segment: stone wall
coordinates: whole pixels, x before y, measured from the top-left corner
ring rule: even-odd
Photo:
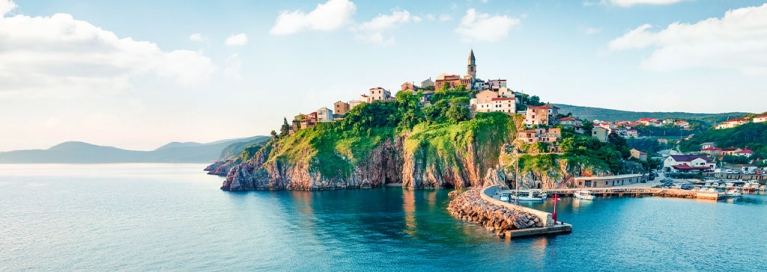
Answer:
[[[451,201],[448,207],[448,211],[455,217],[464,221],[478,224],[495,233],[501,237],[505,237],[509,231],[515,230],[544,227],[545,223],[533,213],[526,212],[520,209],[515,209],[489,202],[484,198],[480,196],[482,194],[480,189],[471,189],[459,195]]]
[[[501,190],[501,186],[490,186],[483,189],[481,195],[482,198],[491,203],[505,207],[509,209],[512,209],[528,213],[533,214],[539,218],[545,219],[543,226],[546,227],[550,227],[554,225],[551,213],[516,205],[509,203],[501,201],[492,197],[497,192]]]

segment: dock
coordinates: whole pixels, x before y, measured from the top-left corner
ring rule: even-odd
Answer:
[[[674,189],[650,188],[589,188],[585,190],[590,191],[593,195],[607,197],[613,196],[622,197],[642,197],[646,196],[663,197],[683,198],[690,199],[713,200],[716,201],[726,198],[725,193],[719,192],[704,192],[688,190]],[[544,189],[540,191],[549,195],[557,194],[564,196],[573,196],[574,192],[582,190],[580,189]]]
[[[554,222],[551,213],[538,210],[505,202],[495,198],[501,190],[497,184],[483,189],[480,193],[481,198],[493,204],[506,207],[511,209],[520,210],[533,214],[541,218],[544,223],[542,227],[508,230],[502,235],[507,238],[518,238],[534,236],[541,236],[552,235],[567,234],[572,232],[572,225],[560,221]]]

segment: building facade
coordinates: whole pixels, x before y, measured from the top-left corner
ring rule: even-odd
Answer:
[[[628,174],[624,175],[611,176],[593,177],[576,177],[574,186],[581,188],[601,188],[617,186],[633,184],[639,183],[646,180],[643,174]]]
[[[344,115],[350,110],[350,106],[349,103],[347,103],[340,101],[338,101],[334,103],[334,113],[338,115]]]
[[[603,127],[594,127],[592,130],[592,137],[597,139],[601,142],[606,143],[609,139],[608,135],[609,136],[610,131],[607,129]]]
[[[317,113],[317,121],[320,122],[333,122],[334,120],[334,116],[333,111],[325,107],[321,107],[323,108],[318,109],[316,113]]]
[[[525,124],[529,127],[536,125],[549,125],[549,106],[529,106],[526,113],[525,120]]]
[[[493,113],[494,112],[501,112],[505,113],[509,115],[514,115],[516,110],[516,102],[515,98],[496,97],[498,98],[493,98],[491,99],[492,105],[491,105]]]
[[[669,171],[681,172],[700,171],[710,171],[715,168],[715,164],[708,156],[702,155],[671,155],[664,160],[664,170],[668,172]]]

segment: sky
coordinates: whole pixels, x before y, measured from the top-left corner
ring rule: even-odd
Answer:
[[[504,78],[512,90],[540,96],[543,101],[635,111],[679,111],[712,113],[736,111],[767,112],[767,3],[763,0],[572,0],[504,1],[498,0],[414,1],[310,0],[288,1],[174,1],[0,0],[0,151],[47,148],[65,141],[80,141],[137,150],[152,150],[170,141],[203,142],[260,135],[279,129],[284,117],[313,112],[336,101],[350,101],[374,86],[397,90],[403,82],[417,82],[444,73],[465,75],[469,50],[474,49],[479,79]]]

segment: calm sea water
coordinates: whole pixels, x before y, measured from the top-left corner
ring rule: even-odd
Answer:
[[[204,175],[201,165],[177,164],[117,164],[113,165],[0,165],[0,271],[39,270],[89,270],[93,271],[136,270],[296,270],[319,271],[362,270],[583,271],[764,271],[767,265],[767,197],[760,195],[745,196],[741,200],[719,203],[677,199],[649,198],[600,198],[590,203],[565,198],[558,206],[559,218],[575,226],[571,235],[503,241],[474,225],[455,220],[444,210],[448,204],[447,190],[405,190],[393,187],[375,189],[317,192],[254,192],[232,193],[219,191],[222,178]],[[551,211],[552,202],[534,206]]]

